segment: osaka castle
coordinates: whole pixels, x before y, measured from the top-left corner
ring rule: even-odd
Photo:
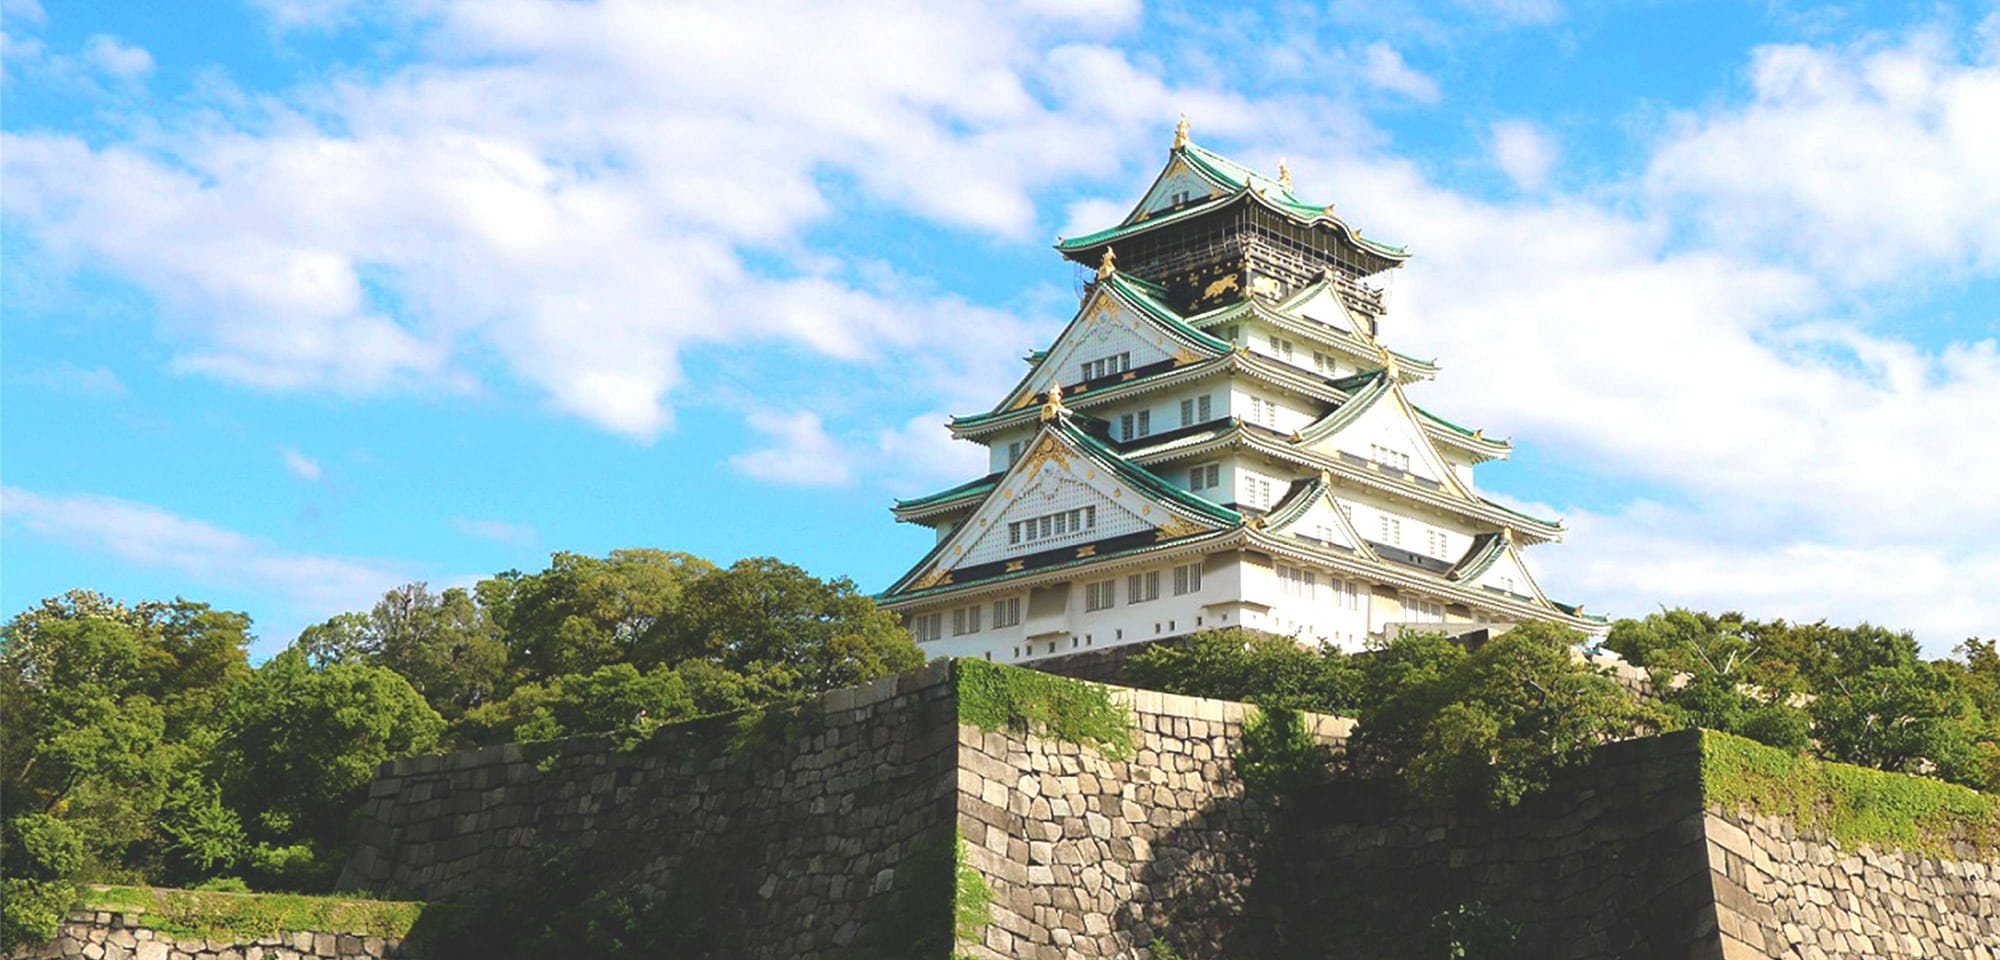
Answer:
[[[1601,630],[1600,622],[1546,596],[1521,559],[1524,548],[1561,538],[1561,522],[1524,515],[1480,495],[1473,480],[1476,465],[1509,456],[1510,444],[1417,406],[1411,395],[1440,368],[1388,347],[1387,279],[1407,261],[1407,250],[1366,237],[1325,206],[1299,199],[1283,163],[1268,177],[1192,143],[1183,117],[1164,167],[1122,223],[1055,246],[1087,276],[1077,312],[1053,342],[1026,355],[1027,374],[990,410],[951,419],[952,434],[988,448],[990,472],[960,486],[894,504],[896,519],[935,529],[935,546],[877,600],[903,618],[927,654],[1020,662],[1163,640],[1207,629],[1242,627],[1345,648],[1410,628],[1456,632],[1536,620]]]

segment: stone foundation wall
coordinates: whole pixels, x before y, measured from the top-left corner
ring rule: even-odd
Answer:
[[[1900,957],[1992,960],[2000,955],[2000,863],[1963,859],[1949,859],[1902,852],[1844,851],[1834,842],[1800,838],[1789,821],[1725,811],[1711,808],[1704,823],[1719,926],[1726,954],[1780,958],[1825,958]]]
[[[363,842],[343,872],[340,888],[459,903],[527,877],[536,859],[556,850],[584,859],[593,879],[627,878],[646,895],[699,901],[697,913],[718,941],[740,945],[738,957],[824,956],[888,922],[881,907],[914,879],[895,874],[905,857],[926,843],[949,844],[955,801],[956,709],[948,662],[823,696],[819,718],[753,746],[733,748],[727,721],[680,724],[628,753],[589,740],[499,747],[393,762],[374,783],[364,813]]]
[[[1142,691],[1123,692],[1137,725],[1130,759],[1111,759],[1090,748],[1037,736],[960,726],[959,829],[968,846],[968,859],[991,891],[990,921],[980,944],[962,946],[979,958],[1128,956],[1160,935],[1179,935],[1190,943],[1216,939],[1241,920],[1270,835],[1271,806],[1246,795],[1231,763],[1241,746],[1247,710],[1242,704]],[[1329,717],[1307,717],[1314,738],[1334,750],[1344,743],[1353,721]]]
[[[1439,812],[1407,802],[1393,782],[1340,780],[1274,801],[1247,794],[1236,769],[1250,710],[1239,704],[1128,690],[1115,691],[1136,721],[1129,758],[1046,737],[960,725],[952,666],[940,665],[825,697],[822,725],[733,751],[716,724],[686,724],[629,753],[582,741],[535,749],[515,746],[395,763],[372,788],[364,846],[349,865],[343,886],[441,901],[463,900],[525,875],[535,851],[562,847],[594,856],[595,876],[631,876],[651,895],[697,904],[733,957],[904,956],[875,935],[886,919],[950,936],[954,918],[938,896],[911,915],[905,892],[953,887],[950,877],[919,866],[957,831],[965,846],[958,892],[984,895],[983,923],[957,917],[961,952],[983,958],[1178,957],[1415,958],[1441,956],[1440,917],[1480,915],[1512,927],[1517,955],[1554,960],[1906,956],[2000,959],[2000,864],[1842,851],[1794,837],[1785,824],[1708,810],[1703,793],[1701,737],[1691,732],[1607,746],[1540,796],[1506,811]],[[1347,741],[1349,721],[1311,716],[1311,735],[1333,753]]]
[[[230,940],[183,938],[147,927],[144,914],[85,910],[69,918],[53,942],[9,954],[16,960],[55,960],[80,957],[86,960],[371,960],[403,956],[400,940],[349,934],[305,931],[287,932],[252,939]]]
[[[1256,920],[1229,932],[1219,944],[1227,955],[1356,956],[1393,960],[1445,956],[1439,925],[1443,916],[1476,911],[1516,927],[1518,956],[1562,960],[1589,958],[1700,958],[1714,956],[1715,924],[1704,849],[1699,737],[1693,732],[1605,746],[1588,766],[1564,773],[1550,791],[1509,810],[1438,812],[1406,801],[1394,783],[1339,781],[1303,795],[1285,811],[1251,894]]]

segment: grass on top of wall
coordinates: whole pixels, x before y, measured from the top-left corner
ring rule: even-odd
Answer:
[[[1124,758],[1131,756],[1133,719],[1126,707],[1113,699],[1110,690],[1102,685],[982,660],[960,659],[956,661],[959,720],[988,731],[1006,729],[1030,732],[1054,739],[1091,746],[1107,757]]]
[[[1704,790],[1707,801],[1725,808],[1790,819],[1803,834],[1834,839],[1851,851],[1864,845],[1952,857],[1955,843],[1970,844],[1984,856],[2000,851],[2000,798],[1941,781],[1798,756],[1736,736],[1706,730],[1702,732]]]
[[[398,939],[408,937],[427,909],[436,909],[419,902],[360,900],[330,896],[266,893],[237,893],[123,886],[84,888],[79,905],[88,910],[116,912],[143,912],[145,926],[176,936],[239,942],[301,931],[337,933]]]

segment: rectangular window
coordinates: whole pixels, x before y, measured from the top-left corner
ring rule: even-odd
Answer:
[[[916,615],[908,620],[908,627],[914,639],[920,643],[934,641],[940,639],[942,634],[942,612]]]
[[[953,636],[960,636],[977,633],[981,630],[981,623],[983,611],[982,607],[976,605],[953,610]]]
[[[1246,476],[1243,482],[1243,487],[1246,505],[1260,509],[1268,509],[1272,502],[1272,484],[1269,479],[1252,476]]]
[[[1384,513],[1377,516],[1380,522],[1381,542],[1387,544],[1401,546],[1401,520]]]
[[[992,622],[995,629],[1018,625],[1020,621],[1020,598],[1016,597],[994,601],[993,606]]]
[[[1274,429],[1277,429],[1278,405],[1274,402],[1253,395],[1250,399],[1250,422]]]
[[[1192,467],[1189,472],[1188,488],[1192,491],[1197,491],[1219,487],[1219,464],[1206,464]]]
[[[1335,600],[1337,606],[1341,606],[1350,611],[1360,610],[1360,584],[1353,581],[1347,581],[1338,585]]]
[[[1127,604],[1135,604],[1155,600],[1159,597],[1160,585],[1160,573],[1155,571],[1130,575],[1127,579]]]
[[[1016,441],[1008,443],[1007,452],[1007,465],[1011,466],[1018,462],[1023,450],[1026,441]]]
[[[1289,363],[1293,360],[1294,352],[1294,344],[1288,340],[1279,339],[1274,337],[1271,342],[1274,354],[1282,360]]]
[[[1334,376],[1338,374],[1338,367],[1336,359],[1330,355],[1315,351],[1313,355],[1314,366],[1317,371],[1327,376]]]
[[[1135,419],[1133,414],[1123,414],[1120,418],[1120,440],[1131,441],[1135,435]]]
[[[1315,572],[1300,568],[1280,565],[1275,568],[1283,595],[1312,600],[1316,597],[1317,576]]]
[[[1081,365],[1082,376],[1085,381],[1095,380],[1129,371],[1130,367],[1130,354],[1127,352],[1086,362]]]
[[[1202,563],[1196,563],[1178,566],[1174,567],[1174,594],[1178,596],[1199,592],[1201,588]]]
[[[1195,398],[1187,398],[1180,401],[1181,426],[1189,426],[1194,424],[1208,422],[1212,417],[1212,400],[1210,395],[1205,395]]]
[[[1086,585],[1086,611],[1093,611],[1103,610],[1112,607],[1115,603],[1116,584],[1114,580],[1105,580],[1091,583]]]
[[[1095,528],[1095,506],[1088,506],[1008,523],[1009,545],[1021,545],[1090,531]]]

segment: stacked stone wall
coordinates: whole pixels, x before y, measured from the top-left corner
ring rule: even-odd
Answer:
[[[81,957],[85,960],[374,960],[403,956],[401,939],[315,931],[290,931],[260,937],[222,940],[179,936],[149,927],[144,913],[109,911],[82,911],[68,918],[55,939],[46,944],[16,951],[10,955],[18,960],[56,960]]]
[[[797,725],[751,745],[734,745],[728,720],[677,725],[629,752],[590,740],[499,747],[394,762],[372,783],[360,845],[341,876],[342,889],[461,903],[532,876],[536,861],[558,852],[581,859],[594,880],[635,883],[643,896],[700,898],[702,919],[717,942],[737,944],[739,956],[800,957],[825,955],[856,942],[870,925],[887,923],[880,906],[912,879],[895,873],[906,857],[927,843],[950,843],[956,768],[956,709],[948,662],[826,695]]]
[[[1870,957],[1946,958],[1953,960],[1993,960],[2000,955],[2000,863],[1980,861],[1969,847],[1961,850],[1963,860],[1865,847],[1849,852],[1834,842],[1800,837],[1790,821],[1713,808],[1706,817],[1707,856],[1711,867],[1719,930],[1725,955],[1824,960]]]
[[[588,742],[504,748],[395,763],[373,787],[364,844],[342,879],[346,888],[461,902],[526,875],[538,850],[582,850],[662,898],[698,895],[730,957],[841,957],[871,945],[870,922],[912,917],[884,907],[915,883],[940,890],[952,880],[918,870],[919,854],[959,833],[970,874],[982,909],[952,917],[939,899],[925,901],[945,937],[956,918],[962,952],[979,958],[1366,957],[1376,960],[1441,956],[1441,918],[1487,918],[1514,929],[1517,955],[1540,958],[1963,957],[1996,960],[1996,863],[1841,850],[1794,836],[1786,824],[1706,808],[1700,736],[1691,732],[1607,746],[1536,798],[1506,811],[1439,812],[1407,801],[1392,782],[1343,779],[1274,800],[1249,794],[1236,771],[1252,709],[1239,704],[1118,689],[1134,720],[1129,756],[1029,733],[961,725],[951,666],[944,664],[825,697],[821,725],[743,749],[723,749],[729,731],[714,724],[684,725],[629,753]],[[1350,721],[1308,716],[1308,732],[1332,754],[1345,746]]]
[[[1077,744],[1019,733],[960,726],[959,829],[969,848],[968,862],[981,874],[991,893],[990,920],[981,942],[968,946],[973,957],[1049,958],[1130,956],[1162,935],[1177,936],[1190,945],[1218,941],[1245,916],[1251,885],[1266,854],[1273,807],[1246,794],[1233,768],[1250,710],[1242,704],[1142,691],[1122,691],[1135,721],[1132,756],[1121,760]],[[1307,716],[1310,735],[1333,751],[1343,745],[1353,723],[1343,718]]]

